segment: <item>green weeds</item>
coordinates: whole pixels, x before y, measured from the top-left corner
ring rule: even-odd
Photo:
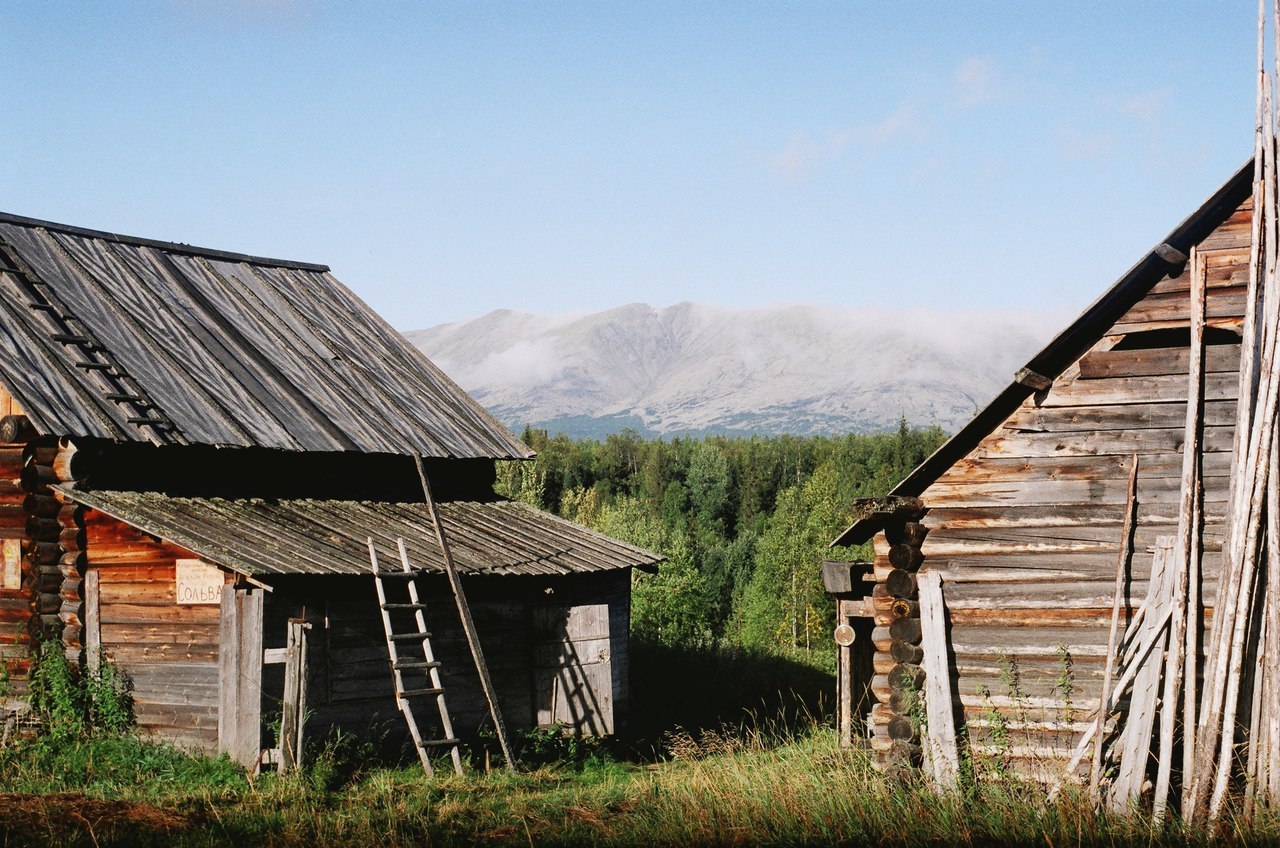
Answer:
[[[573,768],[540,767],[515,776],[501,770],[459,778],[443,770],[433,779],[414,767],[356,769],[351,780],[337,787],[315,779],[313,771],[260,777],[251,784],[227,760],[210,760],[124,737],[85,739],[54,755],[25,760],[17,750],[0,752],[0,780],[14,795],[0,796],[0,827],[7,844],[230,846],[375,845],[797,845],[1153,845],[1266,844],[1280,837],[1275,817],[1232,822],[1218,832],[1184,827],[1172,822],[1155,828],[1147,818],[1100,815],[1078,796],[1047,805],[1041,788],[1012,781],[971,785],[955,796],[938,797],[921,784],[889,784],[874,770],[865,751],[838,748],[834,731],[819,727],[799,734],[765,722],[754,727],[668,734],[662,762],[649,765],[602,761]]]

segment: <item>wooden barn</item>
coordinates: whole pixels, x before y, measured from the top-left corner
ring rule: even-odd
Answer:
[[[1093,723],[1101,695],[1115,600],[1117,561],[1130,544],[1121,593],[1122,622],[1130,620],[1147,595],[1157,538],[1174,534],[1180,524],[1191,332],[1190,256],[1195,248],[1207,279],[1203,332],[1203,424],[1199,457],[1201,464],[1204,621],[1212,621],[1231,470],[1243,323],[1250,276],[1253,165],[1251,161],[1025,365],[996,399],[882,499],[865,503],[862,516],[835,541],[841,545],[874,542],[875,558],[865,569],[827,564],[827,587],[837,595],[843,625],[842,681],[853,723],[861,712],[880,763],[889,768],[921,756],[910,694],[922,686],[922,587],[928,574],[940,576],[945,592],[949,681],[956,725],[966,731],[977,762],[1051,781],[1063,772]],[[1126,511],[1136,507],[1131,539],[1125,538]],[[1136,457],[1136,497],[1129,496],[1129,478]]]
[[[507,725],[517,729],[560,724],[580,733],[609,734],[626,723],[630,568],[655,566],[660,557],[494,494],[495,461],[526,459],[533,454],[322,267],[121,236],[6,215],[0,221],[0,490],[0,655],[8,672],[11,710],[21,707],[28,667],[41,639],[58,638],[70,659],[90,666],[102,656],[129,677],[138,726],[151,734],[208,752],[227,751],[248,766],[263,756],[265,733],[289,704],[314,738],[332,729],[402,733],[390,668],[388,640],[371,570],[370,545],[385,569],[400,570],[399,538],[422,587],[421,604],[390,604],[399,620],[424,608],[436,673],[457,733],[476,732],[491,715],[463,632],[414,454],[421,459]]]

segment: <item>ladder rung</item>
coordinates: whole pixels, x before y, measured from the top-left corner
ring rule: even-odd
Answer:
[[[381,571],[376,574],[383,579],[389,578],[412,579],[427,573],[422,571]]]
[[[426,604],[418,603],[385,603],[380,606],[385,610],[424,610],[428,608]]]
[[[110,363],[96,362],[74,362],[75,367],[81,368],[87,370],[109,370],[113,367]]]
[[[148,408],[152,406],[151,402],[141,396],[125,394],[107,394],[107,400],[118,403],[130,403]]]
[[[460,740],[453,738],[447,738],[443,739],[424,739],[419,742],[420,747],[454,746],[459,744]]]
[[[64,344],[87,345],[93,345],[93,340],[87,337],[69,334],[53,334],[51,337],[53,341]]]
[[[429,637],[430,633],[404,633],[400,634],[392,634],[388,636],[388,639],[395,641],[407,641],[414,640],[421,641]]]
[[[444,688],[435,687],[429,688],[411,689],[400,692],[398,698],[404,698],[426,695],[439,695],[445,692]]]
[[[169,428],[169,422],[162,420],[143,417],[131,417],[127,419],[127,423],[142,426],[153,426],[159,428]]]
[[[33,310],[42,311],[57,312],[57,307],[52,303],[30,302],[26,304],[28,308]]]
[[[430,669],[440,667],[441,663],[437,661],[398,661],[393,666],[396,670],[415,669]]]

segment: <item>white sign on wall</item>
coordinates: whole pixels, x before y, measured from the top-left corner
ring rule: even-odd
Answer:
[[[176,564],[176,598],[178,604],[220,604],[224,580],[223,572],[217,567],[196,559],[177,559]]]
[[[21,541],[17,539],[4,539],[2,543],[3,560],[2,573],[2,580],[0,580],[0,588],[7,589],[21,589]]]

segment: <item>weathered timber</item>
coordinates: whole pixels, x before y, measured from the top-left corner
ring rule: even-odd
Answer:
[[[1112,377],[1186,375],[1191,365],[1191,351],[1187,348],[1171,349],[1092,351],[1080,360],[1080,379]],[[1234,375],[1238,372],[1240,352],[1238,345],[1217,345],[1205,348],[1203,364],[1206,373],[1229,373]]]
[[[912,572],[918,569],[923,561],[923,556],[918,545],[903,543],[894,545],[889,551],[889,560],[895,569]],[[903,594],[895,592],[894,594]]]
[[[904,664],[920,664],[924,654],[921,646],[900,640],[892,640],[889,652],[895,663]]]
[[[917,583],[915,574],[895,568],[885,578],[885,585],[889,592],[897,598],[908,599],[914,599],[917,594]]]
[[[0,419],[0,442],[9,443],[16,443],[25,442],[36,435],[35,429],[26,415],[6,415]]]
[[[879,520],[895,519],[900,522],[918,520],[925,512],[924,505],[918,498],[904,497],[887,497],[862,499],[855,501],[853,513],[854,520],[874,519]]]
[[[1109,405],[1078,405],[1059,407],[1022,407],[1003,424],[1003,429],[1010,431],[1039,432],[1086,432],[1108,430],[1138,430],[1175,428],[1185,420],[1185,408],[1183,399],[1162,402],[1138,402]],[[1205,403],[1203,423],[1207,426],[1234,426],[1235,400],[1231,398]],[[1170,456],[1171,463],[1177,459]]]
[[[932,572],[921,576],[921,619],[924,637],[925,696],[929,735],[925,743],[928,747],[935,785],[945,790],[955,790],[959,776],[959,756],[952,698],[950,664],[941,577]]]
[[[922,635],[919,617],[897,618],[889,625],[889,631],[892,639],[917,644],[921,641]]]
[[[923,680],[924,672],[918,665],[910,664],[895,664],[886,674],[890,687],[897,689],[908,688],[918,690]]]

